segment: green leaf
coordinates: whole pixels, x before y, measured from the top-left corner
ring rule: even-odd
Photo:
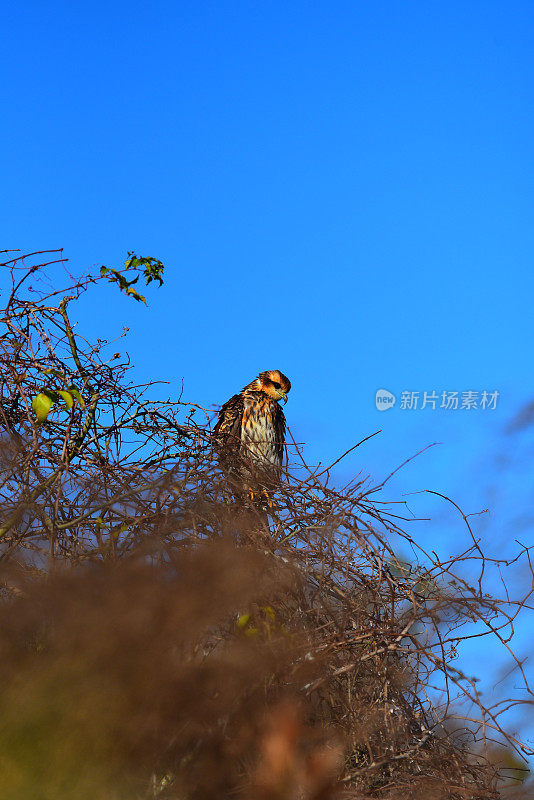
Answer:
[[[85,402],[81,394],[77,388],[76,386],[72,385],[68,387],[68,390],[71,394],[78,402],[81,406],[83,408],[85,408]]]
[[[44,374],[53,375],[59,378],[60,379],[64,382],[65,381],[64,376],[59,370],[51,368],[47,368],[40,371]]]
[[[101,266],[100,272],[100,276],[103,277],[109,270],[110,269],[104,266]]]
[[[133,297],[136,301],[142,301],[146,306],[146,301],[145,297],[141,295],[136,291],[132,288],[128,288],[126,294]]]
[[[72,408],[73,404],[73,397],[71,393],[67,391],[59,390],[61,391],[58,391],[59,396],[65,401],[66,405],[69,410]]]
[[[54,401],[47,395],[49,393],[41,392],[32,400],[32,407],[38,421],[39,422],[45,421],[54,403]]]
[[[141,265],[142,261],[140,258],[139,258],[134,254],[133,254],[126,260],[125,264],[125,268],[128,269],[135,268]]]

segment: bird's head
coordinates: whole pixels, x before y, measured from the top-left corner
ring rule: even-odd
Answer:
[[[262,371],[255,380],[245,388],[262,392],[271,398],[278,401],[282,399],[287,403],[287,395],[291,388],[291,384],[288,378],[278,370]]]

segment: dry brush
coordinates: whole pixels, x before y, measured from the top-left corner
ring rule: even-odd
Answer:
[[[211,411],[175,398],[161,398],[162,384],[136,385],[120,344],[83,336],[75,324],[77,299],[86,291],[118,289],[139,302],[144,299],[134,287],[139,276],[162,282],[162,264],[130,254],[125,268],[71,279],[61,252],[24,255],[5,253],[4,275],[10,275],[0,336],[1,396],[0,556],[3,585],[0,609],[0,649],[3,679],[0,691],[0,791],[9,798],[172,798],[176,800],[242,797],[270,800],[390,797],[491,798],[504,789],[495,753],[516,754],[515,775],[533,751],[502,723],[504,711],[533,699],[520,661],[515,662],[523,694],[484,701],[476,681],[458,667],[463,641],[473,636],[492,637],[512,653],[514,620],[529,608],[530,594],[494,596],[486,589],[486,571],[511,565],[487,557],[459,508],[472,540],[469,549],[446,561],[425,550],[405,532],[399,506],[382,502],[384,488],[359,478],[341,487],[332,482],[331,469],[309,467],[301,447],[290,443],[288,465],[270,513],[232,496],[214,456],[210,436]],[[48,282],[52,263],[65,271],[67,288]],[[399,540],[414,554],[409,564],[397,557]],[[528,548],[517,555],[529,565]]]

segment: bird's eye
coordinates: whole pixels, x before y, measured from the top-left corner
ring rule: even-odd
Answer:
[[[276,382],[272,381],[274,382],[272,382],[275,389],[280,389],[281,385],[280,383]]]

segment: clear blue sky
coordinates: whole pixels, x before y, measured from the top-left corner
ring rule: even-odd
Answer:
[[[184,398],[208,405],[221,403],[264,368],[279,368],[289,375],[294,387],[285,411],[311,462],[327,460],[381,426],[385,432],[353,455],[339,476],[362,469],[380,477],[430,441],[443,442],[403,471],[391,490],[408,492],[428,487],[450,494],[469,512],[492,507],[491,524],[484,523],[489,542],[498,548],[515,535],[514,514],[527,514],[532,498],[532,453],[501,429],[532,394],[534,223],[534,5],[530,2],[478,2],[422,0],[415,2],[146,2],[20,2],[3,5],[0,99],[2,103],[0,227],[4,246],[34,249],[64,246],[72,271],[120,263],[129,249],[164,260],[167,276],[165,288],[151,292],[148,310],[108,292],[82,311],[84,327],[103,337],[130,325],[129,347],[140,379],[184,380]],[[400,391],[500,391],[497,411],[377,411],[373,399],[378,388]],[[460,527],[442,524],[443,547],[459,544]],[[413,497],[415,514],[428,511],[428,499]],[[521,537],[533,540],[531,524],[523,523]],[[503,452],[511,466],[503,477]]]

